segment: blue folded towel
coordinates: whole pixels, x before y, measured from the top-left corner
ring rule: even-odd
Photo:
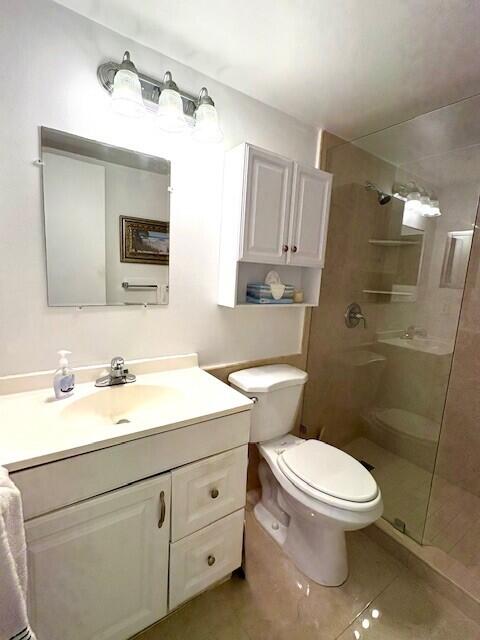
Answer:
[[[270,285],[266,285],[265,283],[248,283],[246,292],[248,296],[255,298],[273,299]],[[285,290],[281,300],[288,299],[293,299],[294,291],[294,285],[285,285]]]
[[[246,300],[247,303],[258,304],[293,304],[293,298],[286,298],[284,297],[280,299],[276,300],[272,298],[259,297],[255,297],[247,295]]]

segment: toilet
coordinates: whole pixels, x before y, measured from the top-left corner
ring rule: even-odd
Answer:
[[[262,490],[261,500],[254,507],[255,518],[278,543],[302,572],[315,582],[328,586],[339,586],[347,579],[348,571],[345,532],[360,529],[369,525],[382,515],[383,505],[380,491],[372,475],[356,460],[342,451],[318,440],[305,440],[290,434],[300,409],[303,389],[308,377],[307,373],[289,365],[269,365],[238,371],[229,375],[229,384],[253,400],[250,442],[257,444],[262,459],[259,466],[259,474]]]

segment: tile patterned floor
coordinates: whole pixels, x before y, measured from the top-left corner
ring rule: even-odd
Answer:
[[[345,584],[338,588],[322,587],[312,582],[299,572],[249,512],[247,516],[246,541],[246,581],[237,577],[196,598],[168,618],[136,637],[135,640],[390,640],[480,640],[480,627],[464,615],[448,601],[416,577],[362,532],[354,532],[348,536],[350,575]]]
[[[406,524],[406,533],[418,542],[438,549],[449,557],[438,556],[438,569],[455,579],[478,598],[480,597],[480,498],[435,475],[430,496],[431,474],[425,470],[381,447],[367,438],[361,437],[352,441],[345,449],[356,458],[366,460],[375,466],[373,474],[382,490],[385,507],[384,517],[391,522],[396,517],[402,519]]]
[[[418,542],[422,542],[426,518],[432,478],[432,474],[424,469],[378,445],[366,437],[360,437],[349,443],[345,448],[348,453],[359,460],[365,460],[375,467],[372,473],[381,489],[384,501],[384,517],[391,523],[396,517],[406,523],[406,533]]]

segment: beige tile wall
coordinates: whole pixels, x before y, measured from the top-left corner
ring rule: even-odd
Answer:
[[[368,243],[369,238],[382,236],[394,218],[398,218],[401,214],[395,201],[381,208],[376,204],[375,195],[364,190],[366,180],[374,181],[381,189],[389,190],[394,180],[395,167],[352,145],[346,144],[327,133],[323,138],[322,155],[323,167],[334,175],[326,255],[319,306],[313,309],[312,316],[307,368],[310,377],[305,394],[303,421],[312,437],[321,433],[328,442],[338,446],[344,445],[361,432],[360,413],[374,401],[375,390],[372,379],[380,382],[381,372],[375,364],[368,371],[350,365],[349,354],[354,349],[370,349],[375,340],[379,317],[386,305],[367,294],[362,294],[362,289],[375,286],[374,279],[379,270],[379,261],[383,259],[376,248]],[[346,308],[351,302],[359,302],[367,319],[367,328],[348,329],[343,321]],[[335,146],[335,153],[326,156],[327,150]]]
[[[467,491],[480,497],[480,273],[480,233],[478,227],[480,220],[477,215],[477,228],[474,235],[454,356],[437,459],[436,475],[460,486]],[[433,490],[435,493],[436,487],[435,481]]]

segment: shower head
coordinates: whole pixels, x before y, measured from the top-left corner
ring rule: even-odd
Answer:
[[[374,191],[377,195],[377,199],[379,204],[383,206],[383,205],[388,204],[391,200],[392,196],[382,191],[374,184],[370,182],[365,182],[365,189],[368,191]]]

